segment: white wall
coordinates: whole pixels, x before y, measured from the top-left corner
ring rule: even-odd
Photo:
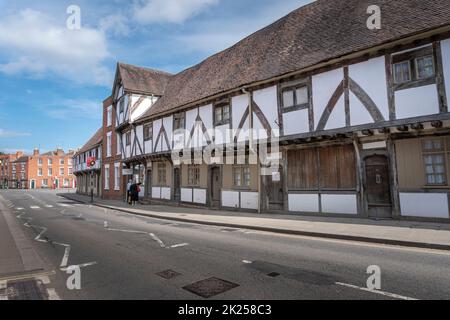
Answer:
[[[299,110],[283,114],[283,121],[284,135],[292,135],[297,134],[306,133],[310,132],[309,121],[309,112],[308,108],[303,110]]]
[[[274,132],[278,137],[279,126],[277,125],[278,121],[278,93],[277,86],[270,87],[255,91],[253,94],[253,98],[255,102],[260,108],[262,112],[266,118]],[[255,123],[255,129],[264,129],[255,113],[254,117]],[[259,139],[260,138],[267,138],[267,135],[260,135]],[[256,135],[255,138],[259,138]]]
[[[433,84],[432,85],[396,91],[395,96],[395,103],[397,119],[401,119],[436,114],[440,113],[439,103],[437,89],[437,85]]]
[[[206,204],[207,192],[205,189],[194,189],[193,192],[193,202],[195,203],[202,204]]]
[[[314,108],[314,114],[315,128],[316,128],[329,101],[336,90],[338,86],[344,78],[343,68],[338,69],[316,75],[312,77],[313,104]],[[344,101],[343,97],[335,108],[339,109],[339,103],[342,107]],[[344,121],[345,119],[345,113],[344,115]],[[334,126],[337,125],[333,123]],[[345,120],[344,125],[345,127]]]
[[[233,191],[222,191],[222,206],[224,207],[235,208],[239,208],[239,192]]]
[[[193,200],[193,190],[189,188],[181,188],[181,201],[183,202],[187,202],[191,203]]]
[[[156,144],[157,139],[158,141],[158,136],[160,132],[162,125],[162,120],[160,119],[153,122],[153,135],[154,143]],[[162,150],[161,145],[162,143],[160,139],[164,137],[161,137],[158,142],[158,144],[159,145],[154,145],[155,152],[161,152]]]
[[[445,193],[400,193],[401,214],[404,216],[420,217],[431,218],[449,218],[449,210],[448,195]]]
[[[357,215],[357,199],[356,195],[342,195],[322,194],[321,196],[322,212],[326,213],[347,214],[352,214]]]
[[[241,192],[241,202],[240,207],[243,209],[251,209],[256,210],[258,209],[259,197],[258,193],[256,192]]]
[[[143,97],[143,101],[133,112],[130,116],[130,122],[133,122],[141,116],[148,110],[149,110],[154,103],[158,99],[155,97],[139,95],[132,95],[131,101],[131,105],[132,107],[138,102],[141,97]]]
[[[349,66],[349,75],[370,97],[374,102],[382,114],[385,120],[389,120],[389,113],[386,70],[385,63],[385,57],[381,56],[370,60]],[[351,124],[355,125],[370,123],[374,121],[370,116],[365,107],[362,106],[357,103],[354,99],[358,100],[353,94],[353,98],[350,102],[351,118]]]
[[[289,194],[288,197],[289,211],[294,212],[306,212],[319,213],[319,194]]]

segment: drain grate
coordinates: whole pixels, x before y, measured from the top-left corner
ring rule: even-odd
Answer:
[[[181,274],[175,271],[171,270],[166,270],[155,274],[167,280],[172,279],[176,277],[181,276]]]
[[[3,293],[8,297],[8,300],[46,300],[49,298],[44,294],[45,290],[39,286],[36,280],[27,280],[29,281],[12,282],[8,282],[7,288],[5,288]]]
[[[184,287],[182,288],[194,294],[204,298],[210,298],[225,292],[240,286],[239,285],[228,281],[213,277],[208,279],[197,282]]]
[[[272,273],[267,274],[267,276],[275,278],[276,277],[280,276],[280,274],[276,272],[272,272]]]

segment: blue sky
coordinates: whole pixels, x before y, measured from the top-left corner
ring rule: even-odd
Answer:
[[[0,151],[7,152],[22,150],[29,153],[36,147],[45,152],[62,146],[65,150],[81,147],[101,125],[101,102],[110,95],[115,68],[117,61],[164,70],[175,73],[200,62],[209,56],[228,47],[243,38],[312,0],[110,0],[32,1],[20,0],[14,1],[0,0],[0,85],[2,89],[0,96]],[[66,11],[69,5],[77,5],[81,10],[81,30],[70,30],[65,26],[68,15]]]

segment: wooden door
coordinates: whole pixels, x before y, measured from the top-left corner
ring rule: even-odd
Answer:
[[[180,174],[180,170],[179,168],[175,168],[174,171],[174,201],[176,202],[180,202],[181,200],[181,185]]]
[[[280,166],[279,172],[272,175],[268,177],[268,184],[267,189],[269,201],[269,210],[282,210],[283,208],[284,197],[283,186],[283,171]]]
[[[211,206],[214,207],[219,207],[220,205],[220,192],[221,188],[220,173],[220,168],[218,167],[214,167],[211,171]]]
[[[388,218],[392,217],[392,208],[390,184],[389,165],[387,157],[383,155],[377,155],[366,158],[365,163],[365,183],[366,195],[369,213],[369,216],[375,218]]]

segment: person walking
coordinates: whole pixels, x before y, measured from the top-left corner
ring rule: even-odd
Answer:
[[[131,205],[131,187],[133,183],[133,181],[131,178],[127,184],[126,191],[126,200],[129,205]]]
[[[137,201],[139,201],[139,197],[140,187],[141,183],[137,183],[139,184],[132,184],[130,188],[131,200],[131,205],[134,206],[135,206]]]

